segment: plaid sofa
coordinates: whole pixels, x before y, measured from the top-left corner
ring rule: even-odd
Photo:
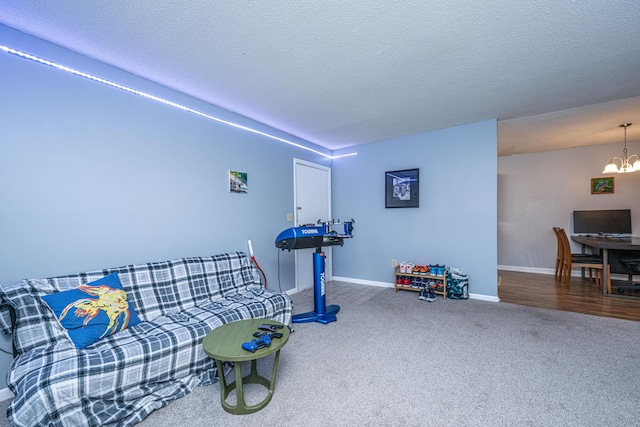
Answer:
[[[15,358],[7,375],[8,386],[15,396],[7,410],[8,419],[14,426],[128,426],[138,423],[153,411],[191,392],[197,385],[209,385],[217,380],[216,363],[204,353],[201,344],[204,335],[218,326],[241,319],[256,318],[272,319],[290,326],[292,305],[288,295],[272,292],[261,287],[258,273],[245,253],[234,252],[208,257],[184,258],[171,261],[133,265],[55,278],[26,280],[0,288],[0,327],[4,333],[13,333]],[[131,304],[142,322],[100,340],[82,350],[77,350],[66,332],[40,297],[91,282],[113,272],[117,272]],[[13,323],[10,317],[12,310],[15,314]]]

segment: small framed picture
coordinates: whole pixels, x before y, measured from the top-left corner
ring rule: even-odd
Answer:
[[[610,177],[605,177],[595,178],[591,179],[591,194],[614,194],[614,176]]]
[[[248,193],[248,177],[246,172],[229,171],[229,191],[239,193]]]
[[[385,196],[386,208],[402,208],[419,207],[419,169],[410,169],[406,170],[394,171],[385,172]]]

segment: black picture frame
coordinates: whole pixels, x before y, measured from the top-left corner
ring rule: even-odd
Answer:
[[[419,208],[419,169],[415,169],[411,169],[396,171],[391,171],[385,172],[385,208]]]

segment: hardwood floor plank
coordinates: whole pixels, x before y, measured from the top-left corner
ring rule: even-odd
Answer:
[[[516,272],[499,270],[498,275],[502,279],[497,292],[501,302],[544,308],[561,310],[614,318],[636,321],[640,321],[640,297],[629,297],[623,298],[616,296],[604,297],[600,288],[593,282],[576,277],[572,277],[570,290],[556,282],[553,275]]]

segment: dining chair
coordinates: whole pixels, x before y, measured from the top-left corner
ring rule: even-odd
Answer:
[[[556,281],[560,280],[563,266],[564,258],[564,246],[562,242],[561,238],[559,234],[559,227],[554,226],[553,229],[557,242],[557,253],[555,271],[555,277]]]
[[[595,271],[595,279],[597,284],[601,287],[603,286],[602,281],[604,265],[602,258],[596,255],[584,254],[572,254],[568,237],[564,229],[560,228],[557,231],[563,246],[563,260],[560,274],[562,283],[563,281],[567,288],[570,289],[571,273],[573,268],[588,268]],[[610,281],[607,284],[607,289],[610,289]],[[606,269],[610,268],[607,264]]]
[[[553,232],[556,236],[556,240],[558,243],[558,250],[556,256],[556,271],[555,276],[557,282],[562,276],[562,271],[564,260],[564,246],[562,243],[562,238],[559,233],[560,227],[553,227]]]
[[[557,243],[557,252],[555,272],[555,277],[556,281],[564,281],[565,261],[564,257],[565,253],[563,238],[560,230],[563,230],[559,227],[553,227],[553,230],[556,237]],[[593,280],[593,270],[589,269],[590,280]],[[576,258],[580,257],[583,254],[572,254]],[[571,252],[566,252],[568,253],[571,255]]]

